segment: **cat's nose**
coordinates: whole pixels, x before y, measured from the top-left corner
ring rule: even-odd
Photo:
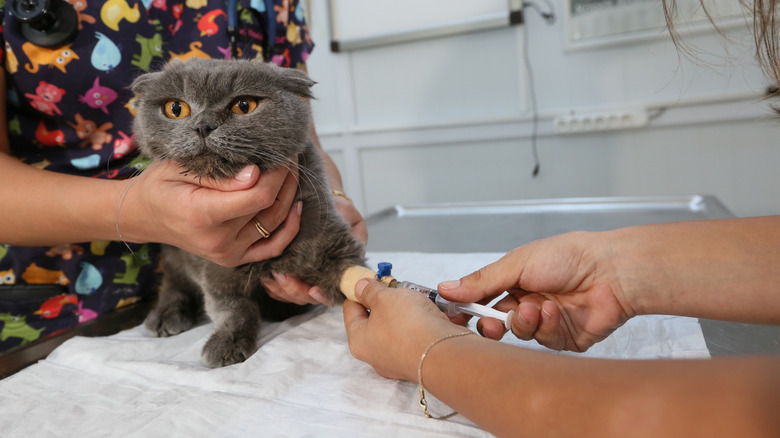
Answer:
[[[196,126],[196,130],[202,138],[205,138],[216,128],[210,124],[206,123],[201,123]]]

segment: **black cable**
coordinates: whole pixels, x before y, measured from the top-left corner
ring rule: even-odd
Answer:
[[[536,94],[535,81],[529,53],[528,22],[526,21],[523,25],[523,56],[529,88],[529,96],[531,105],[532,117],[532,123],[531,146],[534,162],[532,177],[536,177],[540,171],[540,162],[537,143],[538,137],[538,124],[539,120]],[[542,11],[536,3],[530,2],[523,2],[523,8],[530,7],[536,9],[539,14],[549,24],[554,23],[556,19],[552,5],[546,0],[549,8],[548,12]]]
[[[540,161],[538,153],[537,141],[538,133],[538,112],[536,99],[535,82],[528,51],[528,36],[527,23],[523,23],[523,57],[526,68],[526,73],[530,91],[530,99],[532,115],[532,124],[531,147],[534,160],[534,166],[532,174],[533,178],[537,176],[540,170]]]

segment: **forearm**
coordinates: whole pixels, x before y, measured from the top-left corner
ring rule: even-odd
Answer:
[[[603,235],[611,248],[618,278],[625,294],[638,314],[671,314],[759,323],[780,323],[780,229],[780,216],[661,224],[626,228],[608,232]]]
[[[113,217],[116,201],[119,197],[122,185],[115,181],[93,179],[40,170],[20,162],[4,153],[0,153],[0,195],[4,201],[5,208],[0,209],[0,242],[5,244],[43,246],[94,240],[114,240],[118,237]]]
[[[565,357],[520,348],[473,336],[445,340],[434,347],[424,362],[423,377],[426,389],[453,409],[498,436],[679,436],[718,435],[771,436],[779,425],[772,407],[780,403],[780,379],[775,371],[780,363],[777,359],[735,359],[704,361],[621,361]],[[434,415],[446,409],[433,405]]]
[[[0,210],[0,243],[17,245],[44,246],[95,240],[110,240],[118,238],[113,223],[115,202],[121,189],[119,182],[78,177],[40,170],[23,163],[9,155],[10,149],[5,122],[5,77],[0,75],[0,130],[0,197],[5,205]]]

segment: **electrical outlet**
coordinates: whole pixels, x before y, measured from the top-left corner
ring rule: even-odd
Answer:
[[[600,131],[625,129],[641,127],[649,125],[649,116],[647,110],[643,108],[641,109],[621,110],[587,113],[577,113],[564,116],[556,117],[553,121],[555,131],[560,134],[567,134]]]

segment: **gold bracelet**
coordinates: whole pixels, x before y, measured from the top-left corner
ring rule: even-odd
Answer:
[[[447,335],[439,338],[430,343],[424,351],[420,359],[418,367],[419,400],[420,405],[426,418],[441,420],[447,419],[457,414],[456,410],[444,416],[437,417],[432,415],[428,412],[427,402],[425,398],[424,388],[422,378],[422,368],[424,360],[431,349],[434,346],[440,342],[452,338],[472,334],[475,332],[468,331]]]
[[[333,189],[335,190],[331,190],[332,195],[342,197],[351,202],[352,202],[352,199],[346,194],[342,191],[337,190]]]

